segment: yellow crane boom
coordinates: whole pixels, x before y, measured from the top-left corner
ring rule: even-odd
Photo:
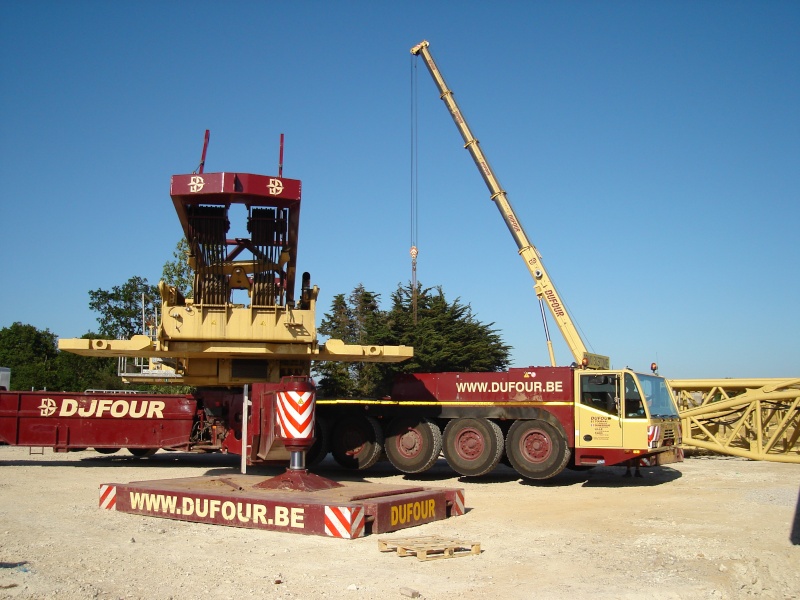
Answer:
[[[576,362],[585,368],[606,369],[610,368],[610,361],[609,357],[588,352],[585,345],[545,267],[538,251],[528,238],[495,174],[468,125],[429,50],[429,43],[424,41],[410,49],[411,53],[422,58],[434,81],[465,143],[465,147],[470,153],[491,194],[491,199],[495,203],[517,246],[518,251],[535,282],[534,289],[539,300],[546,336],[551,365],[556,366],[553,349],[548,330],[544,309],[545,302]]]

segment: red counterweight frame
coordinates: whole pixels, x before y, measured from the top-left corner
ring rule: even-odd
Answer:
[[[190,249],[190,255],[196,262],[196,270],[200,271],[211,266],[207,252],[203,251],[203,232],[199,232],[192,225],[192,214],[199,206],[224,208],[224,217],[227,221],[227,211],[232,204],[243,204],[247,209],[272,208],[288,211],[288,225],[284,234],[274,235],[273,239],[261,241],[267,244],[280,246],[281,262],[285,268],[282,285],[286,291],[286,303],[294,304],[300,206],[302,186],[301,180],[244,173],[220,172],[172,175],[170,195]],[[226,263],[232,262],[245,250],[252,252],[254,256],[259,257],[259,243],[251,239],[240,238],[224,239],[229,251],[217,258]],[[242,287],[232,283],[231,287]]]

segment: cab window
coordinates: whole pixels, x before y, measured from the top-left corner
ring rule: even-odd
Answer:
[[[631,374],[626,373],[624,377],[625,384],[624,405],[624,413],[626,418],[644,418],[646,417],[641,394],[634,378]]]
[[[617,407],[619,399],[619,380],[617,375],[581,375],[581,389],[580,400],[582,404],[591,407],[609,414],[616,415],[618,411]]]

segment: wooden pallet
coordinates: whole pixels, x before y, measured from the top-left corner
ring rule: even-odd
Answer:
[[[420,561],[430,560],[480,554],[480,542],[465,542],[437,536],[420,536],[410,538],[378,539],[379,551],[384,552],[396,551],[399,557],[415,554]]]

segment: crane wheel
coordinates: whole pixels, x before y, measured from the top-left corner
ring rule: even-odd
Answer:
[[[458,473],[465,476],[480,476],[490,472],[496,467],[503,455],[504,441],[501,429],[496,423],[484,418],[458,418],[450,421],[444,431],[443,452],[450,467]]]
[[[331,452],[336,462],[344,468],[362,470],[373,466],[381,456],[383,448],[383,435],[380,425],[376,419],[363,415],[344,416],[338,420],[333,428],[331,438]]]
[[[397,417],[389,423],[387,428],[384,448],[387,458],[396,469],[404,473],[411,474],[420,473],[428,470],[435,464],[442,449],[442,437],[440,429],[436,423],[426,418]]]
[[[128,452],[134,456],[138,458],[144,458],[152,456],[160,449],[158,448],[127,448]]]
[[[518,420],[513,423],[508,432],[506,439],[506,454],[515,470],[524,478],[535,480],[547,479],[558,474],[567,466],[571,454],[567,446],[566,437],[561,429],[550,423],[542,420],[535,419],[531,420]]]
[[[314,443],[306,453],[305,463],[307,468],[313,467],[319,464],[326,457],[330,450],[330,426],[327,420],[317,415],[314,430],[315,439]]]

